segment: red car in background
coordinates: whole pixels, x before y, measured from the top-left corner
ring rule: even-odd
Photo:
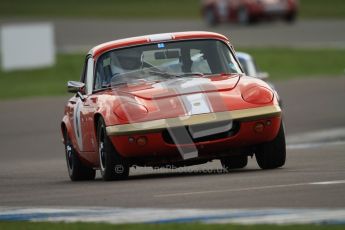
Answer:
[[[282,19],[290,23],[294,22],[297,16],[298,4],[298,0],[202,0],[202,13],[205,20],[208,24],[212,25],[216,25],[220,23],[227,22],[237,22],[243,24],[253,23],[265,19]]]
[[[66,157],[68,172],[71,180],[91,180],[95,178],[95,170],[99,169],[104,180],[123,179],[127,177],[131,166],[178,167],[205,163],[219,158],[223,166],[227,170],[246,167],[249,156],[256,156],[257,163],[263,169],[270,169],[284,166],[286,156],[284,128],[281,109],[278,103],[276,92],[265,82],[257,78],[249,77],[245,75],[229,40],[224,35],[208,32],[180,32],[174,33],[159,34],[116,40],[92,48],[86,56],[84,69],[80,82],[72,81],[68,82],[68,91],[74,94],[67,102],[61,128]]]

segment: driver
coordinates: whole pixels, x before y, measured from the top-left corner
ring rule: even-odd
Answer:
[[[141,56],[141,52],[138,50],[132,48],[128,49],[119,50],[111,52],[111,68],[113,75],[115,75],[129,72],[137,70],[142,66]]]

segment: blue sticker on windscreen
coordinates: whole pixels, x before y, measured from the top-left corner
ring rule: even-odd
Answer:
[[[156,46],[158,46],[158,48],[164,48],[165,47],[164,43],[160,43]]]

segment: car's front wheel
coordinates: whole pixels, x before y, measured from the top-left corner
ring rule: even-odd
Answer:
[[[104,123],[103,119],[99,119],[97,129],[98,149],[100,165],[100,169],[103,180],[107,181],[125,179],[129,176],[129,167],[125,160],[117,153],[108,136],[107,136],[105,123]]]
[[[221,163],[224,169],[225,169],[228,171],[234,169],[240,169],[246,167],[248,162],[248,157],[245,155],[241,155],[239,156],[234,156],[221,159]]]
[[[67,167],[69,176],[72,181],[91,180],[95,179],[96,172],[93,168],[85,166],[81,161],[79,158],[77,153],[73,146],[71,141],[68,135],[67,130],[65,133],[65,151]]]
[[[256,160],[260,168],[265,169],[272,169],[280,167],[284,165],[286,160],[286,148],[285,135],[283,122],[282,121],[279,131],[277,135],[272,141],[264,143],[258,146],[258,147],[255,154],[256,158]]]

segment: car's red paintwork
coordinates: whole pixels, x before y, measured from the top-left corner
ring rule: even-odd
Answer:
[[[202,13],[205,18],[209,23],[214,25],[219,23],[226,22],[235,22],[246,23],[255,22],[262,19],[268,19],[281,18],[289,22],[293,22],[296,17],[298,9],[298,0],[203,0],[202,3]],[[246,21],[241,21],[241,17],[240,15],[242,10],[245,11],[248,17],[247,17]],[[280,4],[279,10],[273,5],[277,5]],[[211,14],[212,19],[206,18],[211,16],[206,14]],[[268,10],[269,6],[273,6],[271,10]]]
[[[113,49],[126,47],[136,45],[140,45],[153,43],[155,43],[150,40],[150,36],[137,36],[139,37],[135,37],[117,40],[101,44],[97,46],[90,50],[90,53],[96,58],[98,58],[101,54],[105,52]],[[216,33],[200,31],[196,31],[198,32],[186,32],[170,33],[166,35],[172,36],[173,40],[178,40],[199,39],[203,39],[207,38],[214,39],[218,39],[227,42],[229,41],[228,38],[223,35]]]
[[[89,95],[84,95],[86,101],[82,101],[76,96],[70,98],[65,108],[65,114],[61,124],[62,132],[67,132],[81,160],[86,164],[95,168],[99,167],[98,145],[96,136],[97,120],[102,117],[107,127],[139,122],[186,116],[186,112],[179,98],[179,94],[173,90],[165,88],[153,83],[146,83],[138,86],[121,86],[115,94],[112,89],[95,92]],[[243,111],[247,109],[274,106],[279,108],[276,97],[268,84],[261,80],[246,76],[241,74],[220,75],[209,77],[211,89],[203,89],[203,94],[207,97],[215,112],[230,111]],[[272,140],[276,137],[281,123],[281,113],[268,117],[239,121],[239,129],[237,133],[230,137],[195,143],[199,151],[199,159],[211,159],[230,154],[236,154],[236,149],[241,149]],[[118,153],[124,158],[133,159],[130,164],[137,164],[143,160],[150,165],[160,162],[173,162],[182,160],[176,146],[164,140],[161,131],[146,133],[110,136],[110,139]],[[96,59],[103,53],[113,49],[156,42],[150,41],[149,36],[144,36],[110,42],[97,46],[88,53]],[[217,39],[231,46],[228,39],[222,35],[208,32],[185,32],[171,34],[173,40],[207,39]],[[257,98],[272,97],[264,101],[258,101],[254,103],[246,102],[243,98],[243,93],[248,92],[250,98],[253,87],[261,87],[265,88]],[[140,136],[145,136],[149,142],[144,146],[129,142],[129,137],[136,138]],[[75,117],[76,112],[80,115],[79,121],[82,143],[78,143],[76,136]],[[262,133],[256,133],[252,127],[259,122],[265,123],[268,119],[272,123],[265,127]],[[139,103],[147,107],[148,113],[141,114],[137,107],[133,106],[133,112],[127,103]],[[80,111],[75,111],[78,103]],[[127,110],[121,113],[125,105]],[[219,103],[220,96],[224,103]],[[144,158],[151,159],[146,162]]]

